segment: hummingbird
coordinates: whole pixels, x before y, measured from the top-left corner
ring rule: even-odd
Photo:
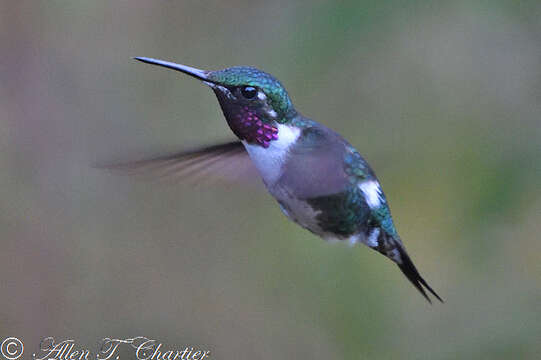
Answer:
[[[256,68],[247,66],[236,66],[214,71],[202,70],[181,64],[145,57],[134,57],[138,61],[179,71],[203,82],[214,91],[228,125],[238,140],[134,162],[114,165],[115,169],[133,169],[166,166],[169,172],[190,172],[197,168],[212,169],[215,165],[236,157],[249,158],[257,170],[268,192],[275,198],[286,217],[326,241],[343,241],[351,244],[363,244],[385,256],[395,263],[425,299],[432,303],[425,289],[442,302],[442,298],[431,288],[419,273],[407,252],[393,222],[387,199],[373,170],[355,148],[339,134],[327,127],[304,116],[296,110],[284,86],[273,76]]]

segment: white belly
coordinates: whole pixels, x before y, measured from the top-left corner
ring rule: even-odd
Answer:
[[[270,142],[269,148],[265,148],[256,144],[249,144],[244,141],[242,141],[252,161],[258,170],[266,185],[270,187],[278,180],[282,173],[282,169],[286,159],[289,148],[295,143],[299,136],[301,131],[299,128],[287,126],[289,125],[278,124],[278,139]]]
[[[282,187],[276,183],[281,176],[286,161],[289,149],[297,140],[301,132],[299,128],[278,124],[278,139],[271,142],[269,147],[267,148],[254,144],[243,143],[252,161],[258,170],[272,196],[274,196],[279,203],[283,213],[289,218],[303,227],[317,234],[321,233],[316,218],[320,211],[315,211],[306,201],[297,199],[289,193],[288,189]]]

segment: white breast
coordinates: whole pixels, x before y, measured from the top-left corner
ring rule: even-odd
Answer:
[[[278,139],[270,142],[270,146],[265,148],[256,144],[249,144],[242,140],[242,142],[250,156],[253,163],[259,171],[267,186],[272,186],[281,175],[283,166],[285,162],[287,153],[289,149],[297,140],[301,132],[299,128],[281,124],[278,124]]]
[[[381,205],[382,199],[382,192],[380,186],[378,182],[374,180],[370,180],[361,183],[358,185],[365,197],[365,199],[370,208],[373,209],[377,208]]]

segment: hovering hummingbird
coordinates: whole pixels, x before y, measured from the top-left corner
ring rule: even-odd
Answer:
[[[286,90],[279,81],[269,74],[252,67],[238,66],[216,71],[206,71],[175,63],[144,57],[135,57],[139,61],[179,71],[204,82],[214,91],[228,124],[239,140],[231,142],[112,167],[127,169],[133,169],[152,166],[166,166],[170,172],[189,171],[196,167],[211,168],[216,164],[238,156],[249,157],[257,169],[268,191],[277,201],[283,213],[290,219],[304,228],[326,240],[342,240],[352,244],[361,243],[379,252],[395,262],[407,278],[430,303],[425,288],[443,303],[440,297],[421,276],[409,256],[394,226],[387,200],[373,171],[357,150],[350,145],[343,137],[325,126],[303,116],[295,109]]]

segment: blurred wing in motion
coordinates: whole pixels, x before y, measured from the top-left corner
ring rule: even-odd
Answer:
[[[108,164],[99,164],[97,168],[104,168],[118,174],[135,175],[146,175],[158,178],[176,178],[193,182],[198,184],[207,180],[224,180],[228,182],[233,182],[258,179],[257,172],[241,142],[235,141],[206,147],[130,162],[124,162]]]

